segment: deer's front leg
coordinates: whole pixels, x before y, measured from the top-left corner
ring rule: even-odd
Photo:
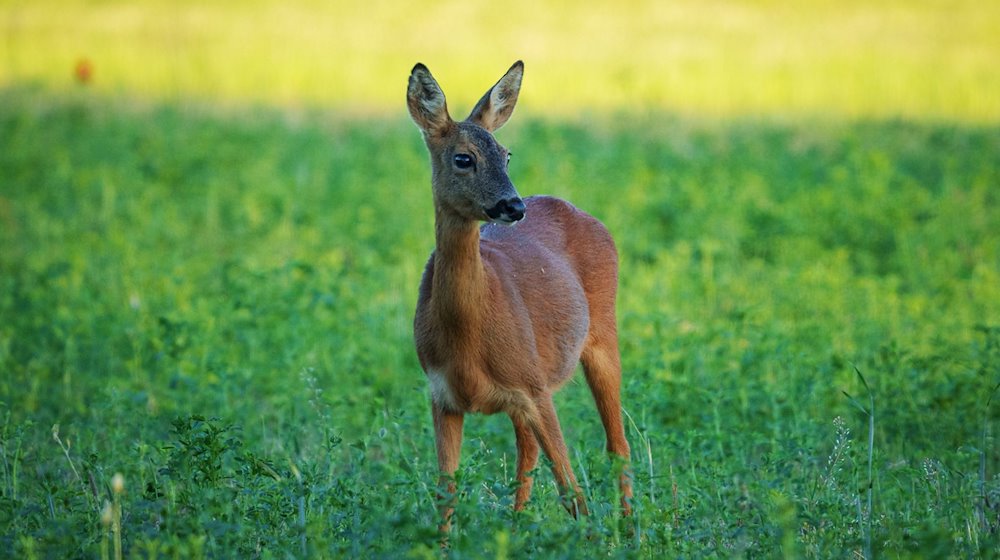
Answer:
[[[574,518],[589,514],[583,494],[577,483],[571,467],[567,449],[552,400],[551,395],[546,395],[536,401],[538,416],[533,422],[532,428],[539,444],[552,463],[553,474],[565,507]]]
[[[450,532],[451,520],[457,498],[457,490],[454,476],[459,464],[464,416],[463,414],[450,412],[443,409],[436,404],[432,404],[436,446],[440,474],[438,496],[438,504],[441,523],[439,527],[442,533]]]
[[[517,480],[519,485],[516,492],[514,509],[518,511],[522,510],[531,495],[533,480],[529,474],[536,466],[539,453],[539,445],[531,427],[525,419],[519,415],[511,415],[511,419],[514,426],[517,449]]]

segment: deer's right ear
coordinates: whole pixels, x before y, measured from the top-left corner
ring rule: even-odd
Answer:
[[[479,101],[468,118],[472,122],[480,125],[488,131],[493,132],[503,126],[511,116],[517,101],[523,74],[523,65],[522,61],[516,61],[507,72]]]
[[[427,137],[441,136],[452,126],[453,122],[448,113],[444,94],[440,87],[427,68],[422,63],[417,63],[412,70],[409,79],[407,94],[407,103],[412,119]]]

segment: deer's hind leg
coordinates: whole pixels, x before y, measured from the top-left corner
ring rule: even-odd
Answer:
[[[597,328],[600,324],[593,325],[581,357],[585,376],[592,394],[606,434],[608,452],[620,458],[624,463],[624,468],[620,476],[619,483],[623,513],[628,516],[631,512],[632,476],[628,464],[630,457],[630,448],[624,432],[621,403],[621,368],[617,334],[612,311],[610,325],[605,324],[603,329]]]

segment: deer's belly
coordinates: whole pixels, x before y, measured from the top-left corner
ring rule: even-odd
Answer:
[[[505,388],[498,385],[485,376],[469,376],[458,378],[441,370],[429,369],[426,373],[429,383],[432,400],[436,406],[452,412],[493,414],[498,412],[515,413],[531,408],[533,403],[526,392],[520,389]]]

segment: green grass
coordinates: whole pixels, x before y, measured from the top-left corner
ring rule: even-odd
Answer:
[[[455,558],[702,557],[995,557],[1000,549],[1000,389],[1000,73],[1000,5],[986,2],[657,2],[568,4],[443,2],[428,8],[376,0],[356,5],[322,2],[13,2],[0,10],[0,558],[114,557],[119,541],[125,558],[437,557],[434,451],[426,383],[413,352],[411,322],[420,274],[434,239],[427,153],[403,106],[405,77],[417,59],[431,66],[459,115],[518,57],[526,60],[525,86],[516,116],[498,137],[516,153],[510,172],[522,195],[545,193],[567,198],[607,223],[622,254],[619,311],[624,373],[623,400],[636,480],[635,516],[625,521],[616,516],[615,475],[586,385],[579,378],[558,393],[557,408],[592,515],[579,523],[566,516],[544,463],[526,513],[513,514],[514,442],[506,417],[471,417],[466,424],[456,528],[448,555]],[[73,65],[86,56],[95,68],[87,88],[73,82]]]
[[[364,2],[164,1],[7,0],[0,9],[0,85],[32,80],[62,89],[72,87],[72,68],[81,57],[93,62],[93,86],[107,93],[127,92],[170,101],[192,97],[226,103],[276,103],[288,106],[335,106],[356,111],[396,114],[402,103],[401,84],[416,60],[429,64],[447,92],[485,91],[515,59],[524,59],[527,66],[520,112],[574,114],[582,110],[659,109],[705,115],[790,114],[998,121],[1000,114],[1000,76],[995,67],[1000,57],[1000,3],[969,0],[896,0],[714,1],[602,0],[581,4],[563,1],[508,0],[500,9],[495,3],[452,0],[430,4],[372,0]]]
[[[427,391],[412,348],[410,325],[420,271],[434,240],[426,155],[416,130],[405,118],[359,120],[319,112],[295,117],[269,110],[221,115],[156,105],[121,109],[100,95],[13,88],[0,98],[0,245],[0,550],[5,557],[96,556],[113,548],[101,511],[118,496],[125,556],[394,557],[435,555],[434,463]],[[593,404],[579,379],[561,391],[557,403],[574,462],[594,514],[578,524],[566,516],[544,466],[527,513],[512,514],[514,443],[506,418],[477,416],[467,422],[454,557],[578,557],[583,550],[615,557],[847,557],[871,547],[877,556],[995,556],[1000,526],[1000,449],[994,439],[999,406],[986,407],[1000,376],[1000,128],[881,120],[788,121],[750,118],[721,121],[663,115],[649,119],[594,123],[516,118],[499,136],[516,154],[511,173],[522,194],[549,193],[567,197],[606,221],[622,254],[620,314],[628,428],[636,474],[636,516],[625,522],[615,516],[614,482]],[[869,396],[874,400],[874,446],[868,446],[868,421]],[[112,474],[124,474],[124,494],[113,494]],[[867,491],[868,452],[873,453],[873,486]]]

